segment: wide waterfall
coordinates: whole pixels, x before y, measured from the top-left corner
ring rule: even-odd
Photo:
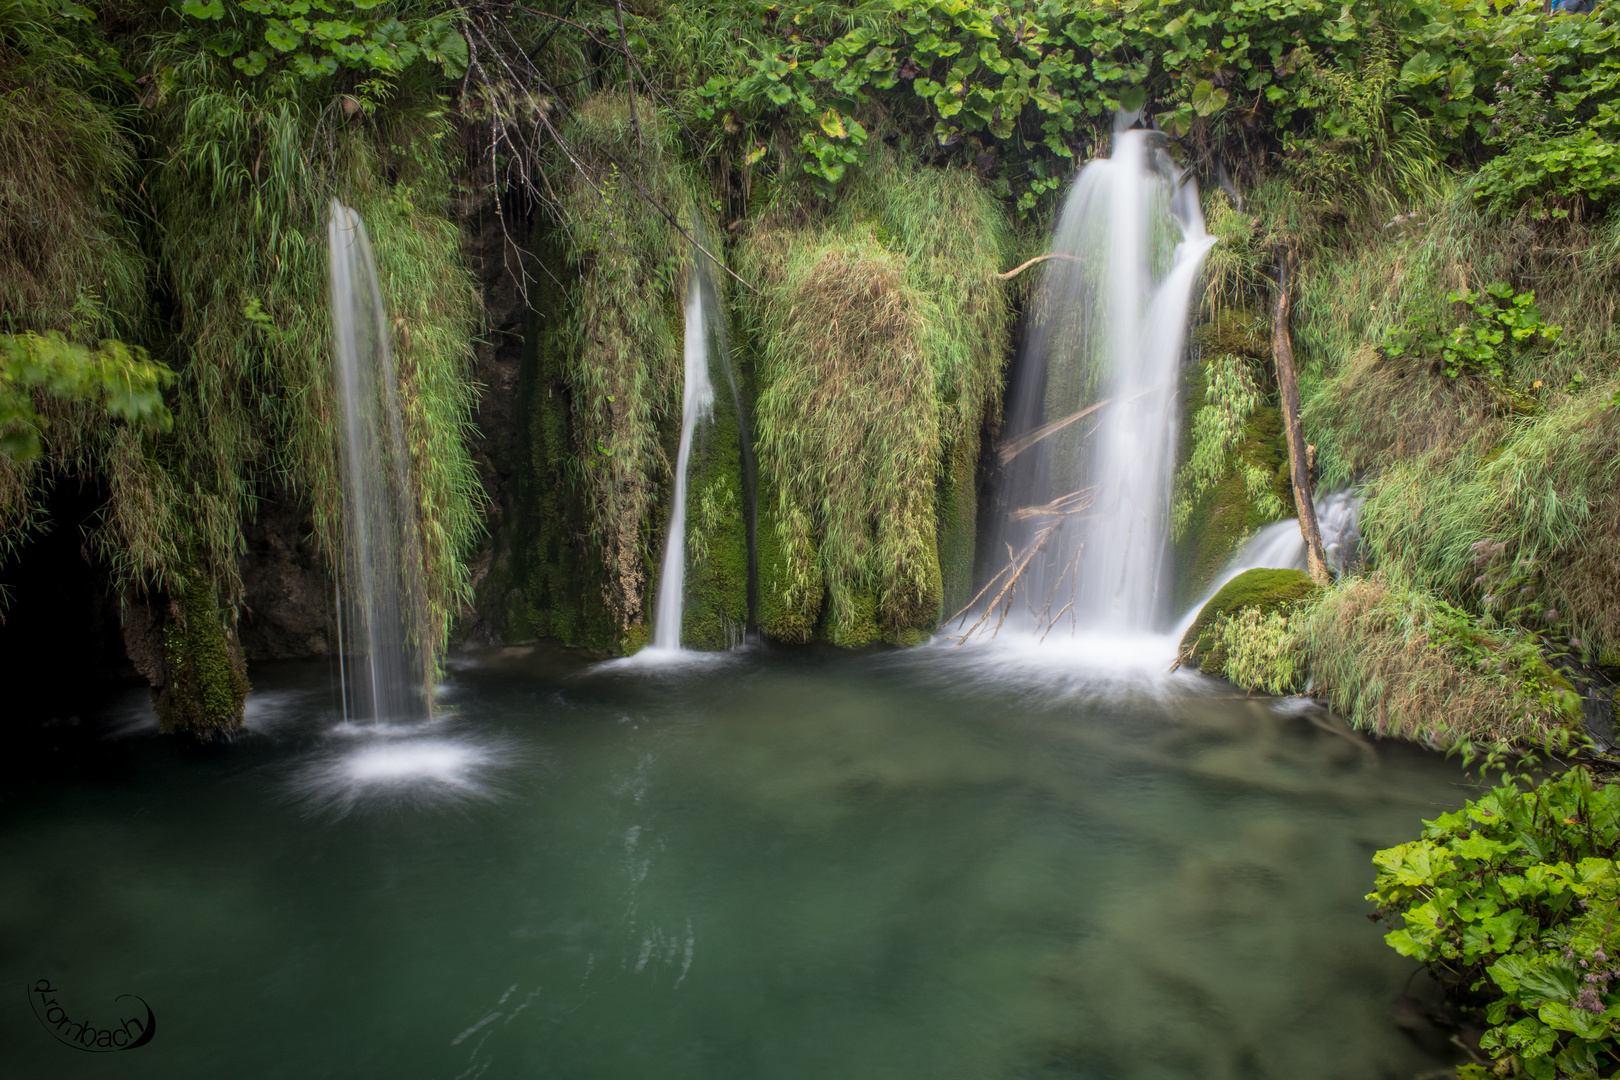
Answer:
[[[1074,630],[1145,632],[1163,628],[1167,590],[1163,588],[1169,497],[1176,448],[1178,379],[1191,300],[1204,255],[1213,242],[1205,232],[1194,183],[1183,180],[1157,132],[1117,131],[1112,156],[1087,164],[1067,199],[1052,244],[1028,340],[1020,358],[1009,403],[1009,436],[999,451],[1006,470],[1002,493],[1003,522],[997,550],[1011,560],[987,595],[1001,597],[1002,611],[1042,634],[1062,625]]]
[[[329,224],[329,249],[334,373],[344,494],[342,510],[343,547],[338,601],[341,684],[345,715],[352,719],[395,722],[425,718],[429,705],[423,691],[428,682],[420,556],[414,496],[386,316],[367,230],[356,212],[333,199]]]
[[[697,267],[691,272],[685,313],[683,409],[672,506],[658,593],[652,649],[670,651],[680,649],[684,597],[688,474],[695,428],[711,417],[714,404],[714,388],[709,374],[708,323],[705,313],[703,278]]]

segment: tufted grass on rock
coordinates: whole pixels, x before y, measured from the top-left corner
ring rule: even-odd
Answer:
[[[1581,727],[1580,699],[1567,679],[1547,664],[1532,638],[1485,627],[1423,593],[1376,574],[1342,583],[1294,616],[1294,629],[1309,655],[1314,691],[1361,730],[1419,741],[1443,749],[1465,742],[1482,745],[1563,746]]]
[[[807,627],[819,625],[833,643],[855,646],[880,638],[903,645],[924,641],[938,624],[947,587],[941,552],[949,554],[949,586],[954,599],[971,587],[977,433],[999,402],[1008,313],[1002,286],[993,276],[1010,241],[1002,210],[969,173],[923,168],[910,173],[880,153],[826,219],[795,190],[785,192],[752,228],[741,249],[741,265],[762,291],[748,306],[758,360],[757,424],[761,471],[761,626],[774,638],[803,641]]]

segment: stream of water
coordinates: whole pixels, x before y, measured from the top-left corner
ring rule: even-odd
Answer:
[[[1012,623],[1040,631],[1137,633],[1162,629],[1168,617],[1164,576],[1168,510],[1178,428],[1176,396],[1191,301],[1203,259],[1214,240],[1206,234],[1195,187],[1170,160],[1157,131],[1119,130],[1110,156],[1088,162],[1066,198],[1009,398],[1009,446],[1024,445],[1001,476],[1003,517],[995,550],[1009,551],[1017,610]]]
[[[671,514],[659,584],[652,648],[665,652],[680,650],[684,602],[688,477],[694,432],[711,415],[714,402],[714,389],[710,379],[704,292],[699,271],[695,266],[691,275],[684,317],[683,410],[675,472]]]
[[[426,719],[422,688],[427,680],[421,643],[428,635],[421,592],[422,565],[416,517],[417,494],[412,479],[386,313],[367,229],[358,213],[333,198],[330,205],[328,248],[333,350],[334,389],[338,419],[339,467],[343,480],[343,549],[339,582],[340,689],[350,718],[398,724]]]
[[[0,1074],[17,1077],[462,1078],[1015,1078],[1413,1078],[1446,1059],[1396,1027],[1389,1010],[1413,973],[1365,916],[1373,850],[1414,837],[1420,821],[1466,797],[1455,764],[1403,745],[1373,743],[1186,673],[1165,676],[1163,655],[1063,641],[1034,651],[1012,640],[857,657],[740,649],[697,667],[632,670],[529,649],[462,655],[440,695],[440,717],[423,725],[362,732],[342,719],[326,664],[257,667],[246,736],[223,753],[191,750],[154,734],[137,706],[64,778],[14,789],[0,807],[0,971],[14,990],[45,978],[83,1015],[111,1012],[118,994],[139,994],[158,1020],[153,1042],[127,1054],[87,1055],[53,1042],[18,994],[0,1012]]]

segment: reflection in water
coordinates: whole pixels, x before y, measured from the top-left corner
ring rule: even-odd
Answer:
[[[176,755],[164,739],[124,739],[121,778],[31,791],[0,812],[0,975],[17,983],[42,973],[146,996],[171,1027],[123,1065],[128,1076],[292,1076],[686,1078],[1320,1078],[1412,1077],[1445,1064],[1394,1026],[1388,1009],[1413,972],[1365,918],[1371,851],[1413,836],[1419,819],[1463,801],[1454,764],[1402,745],[1365,743],[1310,707],[1235,697],[1194,675],[1167,675],[1154,646],[1080,639],[1055,652],[989,644],[839,658],[748,649],[719,666],[646,672],[509,649],[457,664],[456,714],[423,730],[341,734],[320,667],[255,676],[270,692],[306,693],[307,711],[214,756]],[[32,1018],[0,1009],[0,1070],[7,1075],[91,1076],[91,1068],[26,1026]],[[330,783],[314,816],[284,797]],[[1098,677],[1135,664],[1131,678]]]

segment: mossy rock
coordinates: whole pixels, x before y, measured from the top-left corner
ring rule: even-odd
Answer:
[[[161,731],[207,740],[235,733],[243,728],[243,711],[249,687],[244,658],[224,625],[210,589],[201,583],[192,583],[180,599],[170,601],[168,625],[165,630],[164,658],[167,678],[156,697]]]
[[[1223,353],[1269,360],[1271,353],[1270,327],[1268,321],[1263,315],[1238,308],[1224,308],[1216,318],[1195,328],[1190,334],[1191,344],[1207,353]]]
[[[863,590],[855,593],[851,599],[853,614],[846,625],[840,625],[833,615],[833,604],[829,603],[824,606],[821,619],[816,632],[816,638],[843,648],[859,648],[878,643],[884,637],[879,622],[879,605],[875,596],[870,592]]]
[[[1319,587],[1305,572],[1292,569],[1261,569],[1245,571],[1225,584],[1204,606],[1181,640],[1180,653],[1183,662],[1216,668],[1225,658],[1213,656],[1214,642],[1210,632],[1221,617],[1231,615],[1244,608],[1253,608],[1265,614],[1287,609],[1316,592]]]

